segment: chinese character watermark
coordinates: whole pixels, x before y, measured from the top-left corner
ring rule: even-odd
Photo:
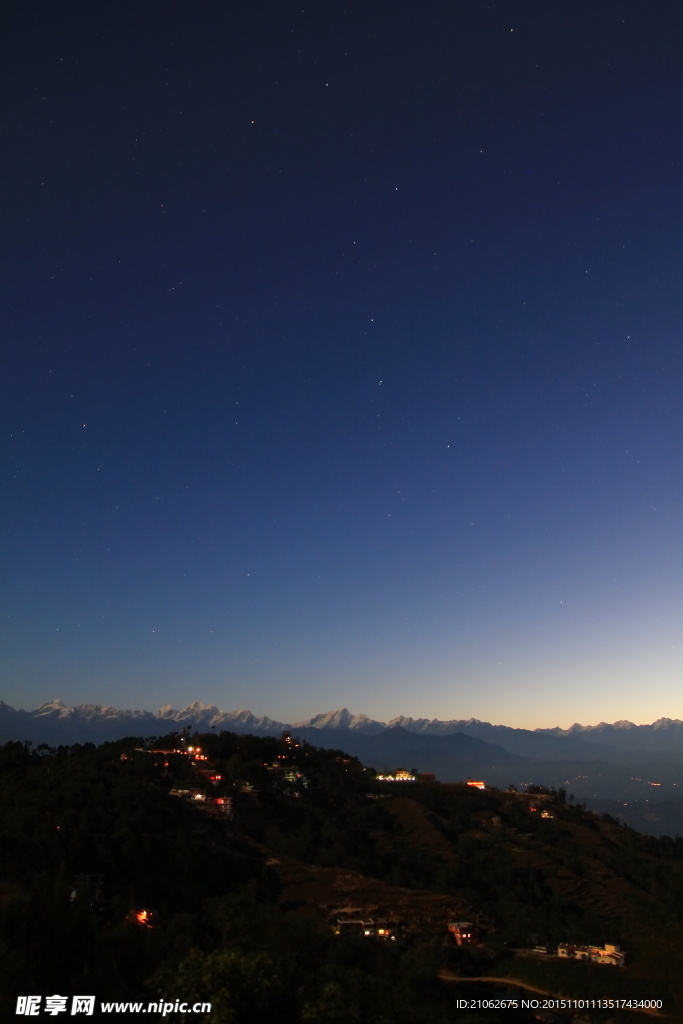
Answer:
[[[39,1016],[41,1008],[42,996],[38,995],[18,996],[15,1015]],[[70,1015],[83,1014],[93,1016],[96,996],[74,995],[71,1000]],[[67,1012],[68,1004],[68,997],[56,994],[45,997],[44,1008],[45,1014],[52,1016]]]

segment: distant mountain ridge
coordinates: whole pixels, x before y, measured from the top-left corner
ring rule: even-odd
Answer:
[[[0,700],[0,742],[17,739],[39,742],[74,742],[114,738],[128,734],[155,735],[174,727],[190,726],[197,731],[212,729],[275,735],[286,729],[361,733],[370,736],[396,729],[423,736],[446,736],[458,733],[504,747],[510,753],[555,760],[559,757],[611,757],[621,761],[622,755],[665,754],[683,756],[683,720],[662,718],[650,724],[639,725],[626,721],[586,726],[577,723],[565,730],[557,727],[528,730],[493,724],[476,719],[444,720],[398,716],[385,723],[342,708],[296,722],[280,722],[265,716],[256,716],[248,709],[229,711],[197,701],[180,710],[166,704],[157,711],[119,709],[109,705],[82,704],[70,708],[57,698],[30,711],[15,710]]]

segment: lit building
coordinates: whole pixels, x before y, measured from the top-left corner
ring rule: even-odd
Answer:
[[[345,934],[353,934],[385,941],[395,941],[399,927],[399,921],[393,918],[389,919],[355,918],[338,918],[333,925],[334,933],[338,935]]]
[[[377,781],[400,782],[416,782],[416,775],[409,771],[404,769],[397,769],[392,773],[387,775],[379,774],[376,777]]]
[[[479,942],[479,930],[472,922],[453,922],[448,924],[448,931],[454,939],[458,946],[473,944]]]
[[[231,818],[233,817],[233,802],[232,797],[215,797],[210,800],[210,808],[214,814]]]
[[[602,947],[591,945],[576,945],[568,943],[560,943],[557,951],[559,957],[591,961],[602,965],[624,967],[626,954],[621,951],[619,946],[614,944],[607,944]]]

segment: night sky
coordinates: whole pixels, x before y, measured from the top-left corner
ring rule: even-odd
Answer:
[[[683,479],[683,8],[676,2],[335,2],[24,2],[12,4],[3,29],[2,268],[3,429],[1,698],[21,709],[52,699],[151,709],[198,700],[292,721],[342,705],[384,720],[397,715],[484,720],[525,727],[682,717]]]

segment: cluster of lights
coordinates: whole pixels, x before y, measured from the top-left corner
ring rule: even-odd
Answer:
[[[398,782],[416,782],[416,776],[406,770],[398,769],[393,774],[385,775],[377,775],[376,777],[377,781]]]

